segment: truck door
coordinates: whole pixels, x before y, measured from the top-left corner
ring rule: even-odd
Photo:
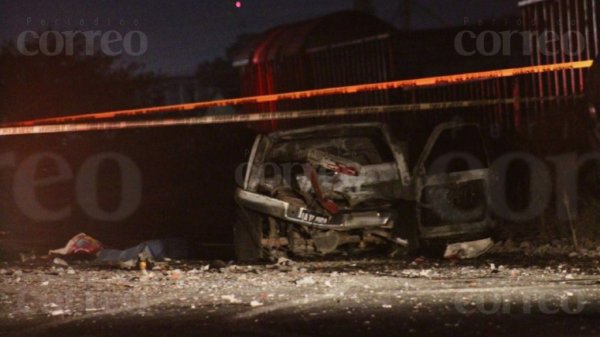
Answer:
[[[436,127],[430,136],[418,161],[415,168],[416,215],[420,237],[424,240],[441,241],[446,243],[468,239],[482,238],[491,227],[491,221],[488,213],[489,159],[479,127],[474,124],[445,123]]]

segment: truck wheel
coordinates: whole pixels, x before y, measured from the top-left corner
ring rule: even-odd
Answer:
[[[447,243],[438,241],[422,241],[421,251],[422,255],[429,258],[439,259],[443,257],[447,247]]]
[[[258,214],[242,208],[240,208],[237,215],[237,219],[234,225],[234,248],[237,261],[242,262],[257,262],[263,258],[263,248],[261,243],[263,228],[263,217]]]
[[[399,257],[416,255],[418,252],[420,247],[419,232],[416,217],[414,211],[414,203],[405,202],[398,205],[398,210],[397,221],[395,221],[394,232],[395,236],[408,241],[408,247],[400,247],[396,246],[395,250],[392,254]]]

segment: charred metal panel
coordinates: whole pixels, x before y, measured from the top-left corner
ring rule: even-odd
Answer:
[[[262,248],[274,254],[284,247],[295,254],[330,253],[343,246],[350,245],[363,250],[372,245],[391,244],[395,246],[417,245],[418,237],[403,238],[398,236],[400,232],[418,232],[422,240],[445,240],[449,242],[466,237],[482,237],[494,226],[488,211],[487,185],[489,180],[486,150],[478,167],[463,168],[441,172],[425,170],[422,166],[426,158],[438,155],[436,144],[448,142],[442,135],[448,132],[474,129],[478,135],[466,140],[469,145],[464,150],[476,157],[469,149],[480,148],[471,144],[481,142],[478,126],[458,123],[445,123],[438,126],[429,137],[424,149],[410,141],[402,145],[393,140],[383,124],[365,123],[333,126],[323,126],[273,133],[264,137],[272,145],[261,149],[259,140],[251,156],[250,167],[258,167],[262,174],[257,174],[248,169],[247,186],[257,186],[256,190],[238,189],[235,198],[240,206],[263,217],[266,221],[260,222]],[[408,146],[423,153],[417,167],[413,170],[415,177],[406,179],[402,177],[411,175],[404,160]],[[441,204],[452,207],[427,211],[422,209]]]

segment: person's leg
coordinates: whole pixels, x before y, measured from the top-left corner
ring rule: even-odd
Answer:
[[[146,243],[142,243],[138,245],[124,250],[110,249],[104,249],[99,252],[97,256],[97,260],[104,262],[115,263],[128,261],[138,259],[138,255],[143,252],[146,247]]]

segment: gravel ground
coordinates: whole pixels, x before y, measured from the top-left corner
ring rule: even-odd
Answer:
[[[211,263],[174,261],[156,266],[149,271],[111,269],[88,262],[72,262],[67,266],[54,264],[52,260],[35,260],[23,263],[0,263],[0,335],[80,336],[131,335],[307,335],[340,336],[350,334],[396,335],[399,331],[419,335],[423,333],[475,335],[531,334],[530,324],[540,325],[550,335],[600,335],[600,266],[598,260],[587,258],[547,258],[495,253],[478,260],[454,261],[414,258],[399,260],[380,259],[330,260],[304,262],[282,261],[278,264],[253,266],[235,265],[217,261]]]

